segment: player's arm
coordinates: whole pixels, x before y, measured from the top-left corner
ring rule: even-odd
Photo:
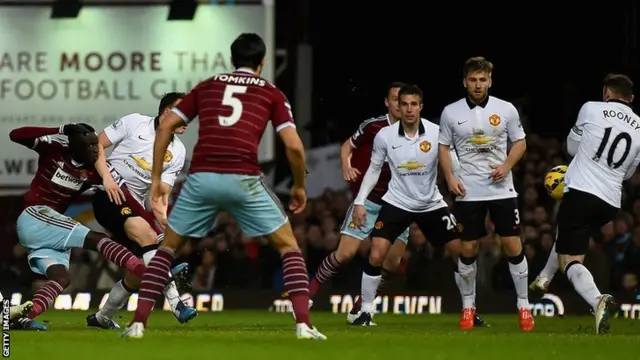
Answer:
[[[582,138],[583,130],[588,118],[589,108],[589,103],[585,103],[580,109],[576,123],[572,128],[569,133],[566,140],[567,144],[567,151],[570,156],[575,156],[578,150],[580,142]]]
[[[510,150],[505,163],[509,170],[513,168],[520,160],[523,156],[527,148],[526,139],[526,135],[522,126],[517,109],[512,105],[510,103],[509,110],[510,108],[506,125],[509,139],[512,143],[511,150]]]
[[[177,151],[168,168],[162,172],[161,179],[161,185],[163,197],[163,203],[167,205],[162,209],[154,209],[154,215],[164,230],[166,228],[167,218],[168,200],[174,185],[185,164],[185,153],[186,151],[183,146],[179,151]]]
[[[343,178],[347,181],[356,181],[359,176],[361,175],[359,171],[351,166],[351,157],[354,149],[365,144],[367,142],[371,143],[373,140],[372,134],[367,125],[367,122],[363,122],[358,129],[348,140],[344,142],[341,148],[341,159]]]
[[[440,118],[438,146],[438,154],[440,166],[447,181],[454,176],[454,168],[450,152],[451,144],[453,143],[453,139],[451,126],[451,122],[445,109],[442,113]]]
[[[340,153],[341,159],[341,163],[343,172],[345,168],[351,168],[351,161],[350,163],[352,152],[355,147],[352,145],[351,138],[347,140],[342,144]]]
[[[182,100],[166,117],[159,125],[157,129],[154,144],[154,150],[152,174],[152,182],[161,183],[163,169],[164,155],[172,139],[176,129],[189,123],[199,114],[198,100],[199,92],[203,83],[200,83],[185,96]]]
[[[373,146],[370,164],[363,178],[361,186],[354,202],[355,205],[364,205],[367,198],[378,182],[384,162],[387,156],[387,145],[383,134],[385,130],[381,131],[375,136]]]
[[[632,164],[627,170],[625,174],[624,180],[628,180],[636,173],[637,169],[640,164],[640,154],[637,154]]]
[[[306,160],[304,146],[296,130],[290,105],[284,94],[277,90],[274,101],[272,105],[271,114],[272,123],[275,129],[285,146],[287,158],[291,167],[294,187],[304,187],[306,174]]]
[[[99,153],[98,158],[94,164],[94,166],[99,174],[104,179],[109,179],[113,180],[106,162],[106,155],[104,150],[119,142],[127,136],[126,117],[123,117],[116,122],[105,129],[98,135],[99,145],[98,144]]]
[[[30,126],[13,129],[9,134],[10,140],[36,151],[56,151],[63,147],[66,141],[55,135],[64,135],[64,125],[59,127],[32,127]]]

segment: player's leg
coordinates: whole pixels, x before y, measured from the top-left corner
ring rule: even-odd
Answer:
[[[591,307],[594,311],[596,333],[602,333],[607,331],[609,327],[608,320],[610,309],[613,303],[613,297],[608,294],[601,294],[590,271],[582,264],[589,245],[589,240],[593,233],[607,222],[614,218],[617,210],[593,195],[571,189],[572,190],[565,194],[563,201],[560,205],[557,217],[558,229],[556,244],[560,267],[578,293]]]
[[[143,337],[145,325],[154,307],[156,299],[161,295],[169,278],[169,270],[177,252],[182,247],[187,237],[200,238],[205,237],[212,227],[219,209],[214,203],[216,195],[223,195],[224,191],[228,191],[229,183],[223,183],[217,174],[207,173],[198,173],[189,175],[170,215],[168,221],[168,226],[165,232],[163,240],[156,253],[149,263],[147,270],[142,278],[139,292],[138,305],[132,322],[122,335],[126,337],[139,338]]]
[[[372,240],[368,263],[364,267],[361,283],[361,312],[357,319],[353,321],[352,325],[363,326],[369,326],[375,311],[374,303],[379,285],[382,279],[382,268],[384,261],[388,254],[393,240],[398,238],[407,228],[413,220],[413,214],[389,204],[384,201],[374,225],[371,235]]]
[[[532,283],[530,284],[529,289],[533,291],[537,291],[543,293],[547,293],[548,289],[550,283],[553,279],[560,267],[558,257],[556,250],[556,244],[554,243],[552,247],[546,263],[544,267],[540,273]],[[556,238],[557,240],[557,233]]]
[[[369,212],[375,212],[374,219],[370,220],[371,224],[367,224],[363,229],[358,228],[352,220],[352,213],[354,205],[352,204],[346,214],[341,229],[341,236],[338,248],[325,258],[319,267],[310,283],[309,290],[309,297],[313,298],[322,284],[334,277],[339,271],[341,267],[349,262],[357,252],[362,240],[368,237],[373,226],[373,222],[377,216],[378,205],[368,201],[364,204],[367,209],[367,220],[371,216]]]
[[[509,198],[507,199],[493,200],[488,203],[489,214],[495,225],[496,232],[502,239],[504,250],[508,258],[509,266],[517,297],[517,307],[519,314],[519,321],[521,329],[525,331],[531,331],[534,327],[534,321],[529,304],[528,297],[528,263],[524,253],[522,242],[520,236],[520,217],[516,198]]]
[[[382,296],[384,293],[388,285],[392,280],[399,266],[406,251],[409,233],[409,229],[406,229],[395,241],[391,247],[383,263],[381,273],[381,279],[377,289],[376,296]],[[353,323],[357,318],[361,311],[362,299],[359,295],[356,301],[347,316],[348,323]],[[370,325],[375,326],[375,322],[371,322]]]
[[[158,235],[146,220],[138,216],[134,216],[126,219],[124,223],[124,230],[128,238],[140,245],[141,249],[141,255],[144,263],[147,267],[151,260],[156,253],[158,248]],[[197,316],[197,312],[195,308],[187,307],[182,301],[175,281],[170,280],[163,291],[166,298],[174,315],[180,323],[185,323]],[[187,264],[181,264],[186,269]]]
[[[264,177],[252,176],[228,175],[223,177],[230,184],[227,189],[230,205],[225,207],[236,220],[243,234],[250,237],[265,236],[281,255],[282,259],[282,269],[284,281],[284,288],[287,293],[292,304],[296,326],[296,337],[304,339],[327,339],[312,325],[309,314],[309,284],[306,263],[296,240],[284,209],[278,198],[269,187]]]
[[[150,223],[154,219],[148,219],[144,214],[144,209],[134,199],[130,198],[125,202],[119,205],[112,202],[104,191],[97,191],[92,198],[92,203],[96,220],[114,235],[114,239],[129,249],[147,265],[155,253],[162,235],[158,236],[159,229],[153,229]],[[198,313],[194,308],[188,307],[182,302],[175,281],[171,280],[167,285],[164,292],[174,314],[180,323],[184,323],[195,317]],[[87,326],[98,326],[102,328],[120,328],[112,319],[114,314],[111,306],[105,306],[97,314],[87,316]],[[125,290],[126,285],[119,281],[114,287],[107,298],[107,304],[111,305],[118,304],[125,304],[131,293]],[[138,284],[139,280],[134,281],[129,278],[128,285]],[[129,287],[129,289],[137,289],[137,287]],[[186,263],[182,265],[186,269]],[[112,316],[106,316],[112,312]]]
[[[140,280],[136,275],[126,271],[124,278],[116,283],[111,289],[103,307],[95,314],[88,315],[86,320],[89,327],[96,327],[106,329],[120,329],[120,327],[113,319],[119,310],[123,308],[127,304],[128,300],[132,293],[138,290],[140,282]]]
[[[461,240],[460,253],[458,261],[458,284],[462,298],[462,311],[459,326],[462,329],[470,329],[474,327],[476,309],[475,305],[476,295],[476,285],[478,240],[487,234],[485,224],[485,219],[487,212],[487,207],[485,202],[477,201],[471,201],[467,202],[456,202],[454,210],[455,216],[460,228],[460,238]]]

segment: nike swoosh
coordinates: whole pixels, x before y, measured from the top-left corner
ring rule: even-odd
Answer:
[[[396,145],[392,146],[392,149],[396,149],[402,146],[403,145]]]
[[[467,122],[468,120],[467,121],[463,121],[463,122],[458,121],[458,125],[461,125]]]
[[[144,141],[148,140],[142,137],[142,136],[138,136],[139,139]]]

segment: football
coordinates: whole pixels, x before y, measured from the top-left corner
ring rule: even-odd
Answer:
[[[564,190],[564,179],[567,169],[567,165],[560,165],[552,168],[546,175],[544,180],[544,184],[545,188],[551,197],[557,200],[562,199]]]

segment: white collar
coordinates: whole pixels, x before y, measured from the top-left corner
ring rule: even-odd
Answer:
[[[237,69],[234,71],[239,72],[244,72],[252,74],[256,75],[255,74],[254,70],[253,70],[249,68],[244,67],[242,68]]]

